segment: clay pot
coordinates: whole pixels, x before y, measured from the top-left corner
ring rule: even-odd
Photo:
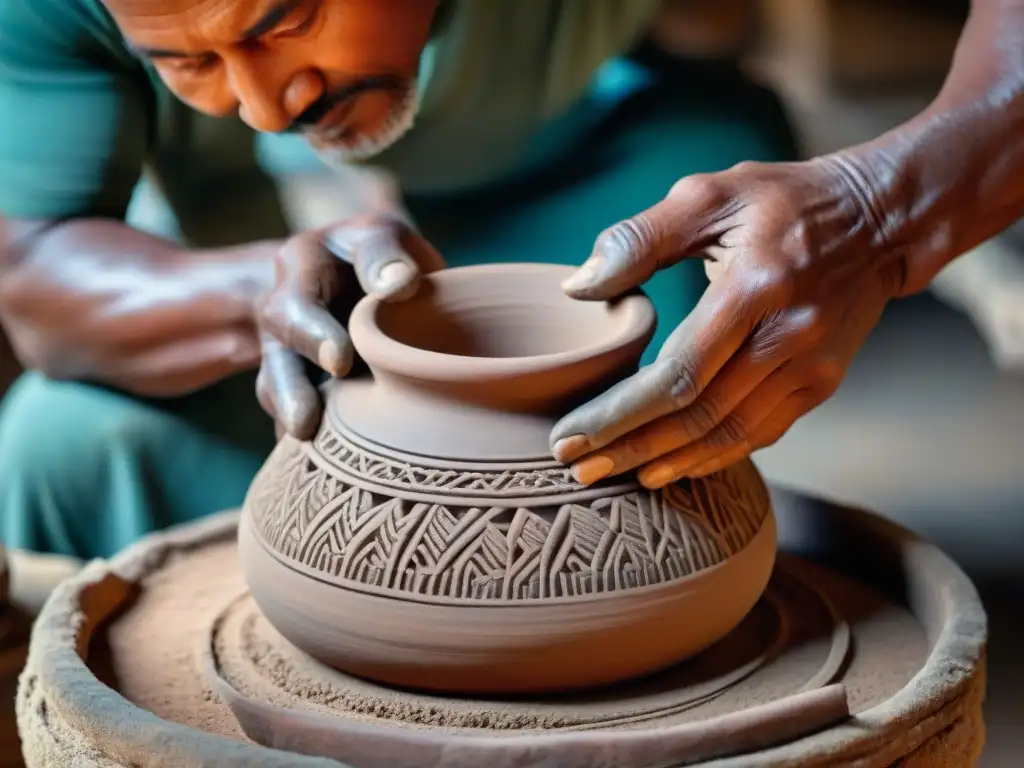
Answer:
[[[392,685],[438,691],[501,694],[548,691],[608,684],[674,665],[721,639],[748,614],[766,587],[776,554],[775,523],[766,487],[752,464],[746,461],[709,478],[685,482],[652,493],[627,476],[584,489],[550,454],[547,439],[558,415],[634,370],[656,322],[652,304],[640,293],[612,303],[571,301],[559,287],[571,269],[544,265],[497,265],[447,270],[429,277],[417,299],[396,305],[364,298],[350,317],[349,334],[373,374],[328,385],[326,415],[318,434],[309,444],[283,438],[249,490],[239,534],[242,567],[255,600],[267,619],[294,645],[337,669]]]

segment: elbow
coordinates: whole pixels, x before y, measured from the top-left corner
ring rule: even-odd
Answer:
[[[33,241],[51,226],[54,222],[5,219],[0,215],[0,328],[6,336],[15,358],[24,369],[37,371],[54,380],[74,380],[84,378],[91,374],[80,350],[60,332],[61,326],[72,327],[77,323],[67,318],[75,313],[62,295],[54,292],[33,266]]]

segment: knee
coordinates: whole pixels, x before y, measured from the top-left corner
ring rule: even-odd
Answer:
[[[150,472],[145,463],[151,444],[164,431],[152,410],[128,397],[81,384],[51,381],[36,373],[27,373],[9,391],[0,410],[0,498],[3,536],[12,546],[81,557],[106,556],[117,551],[144,530],[143,521],[134,519],[143,512],[125,508],[128,501],[137,502],[130,490]]]
[[[126,396],[78,383],[53,381],[31,372],[22,376],[9,391],[0,410],[0,477],[9,478],[16,475],[21,479],[53,487],[81,477],[96,476],[114,453],[138,449],[153,431],[152,421],[143,405]]]

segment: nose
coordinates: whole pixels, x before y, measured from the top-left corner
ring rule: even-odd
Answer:
[[[240,118],[254,130],[270,133],[282,132],[289,128],[297,117],[319,98],[323,88],[319,84],[321,79],[312,73],[306,72],[282,71],[282,65],[279,60],[275,63],[274,58],[248,55],[227,63],[229,85],[238,100]]]

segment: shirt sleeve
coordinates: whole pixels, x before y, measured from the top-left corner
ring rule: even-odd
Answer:
[[[121,39],[97,0],[0,0],[0,216],[28,219],[49,219],[82,216],[123,217],[141,172],[148,145],[148,114],[151,97],[144,71],[123,49],[118,53],[115,42]]]

